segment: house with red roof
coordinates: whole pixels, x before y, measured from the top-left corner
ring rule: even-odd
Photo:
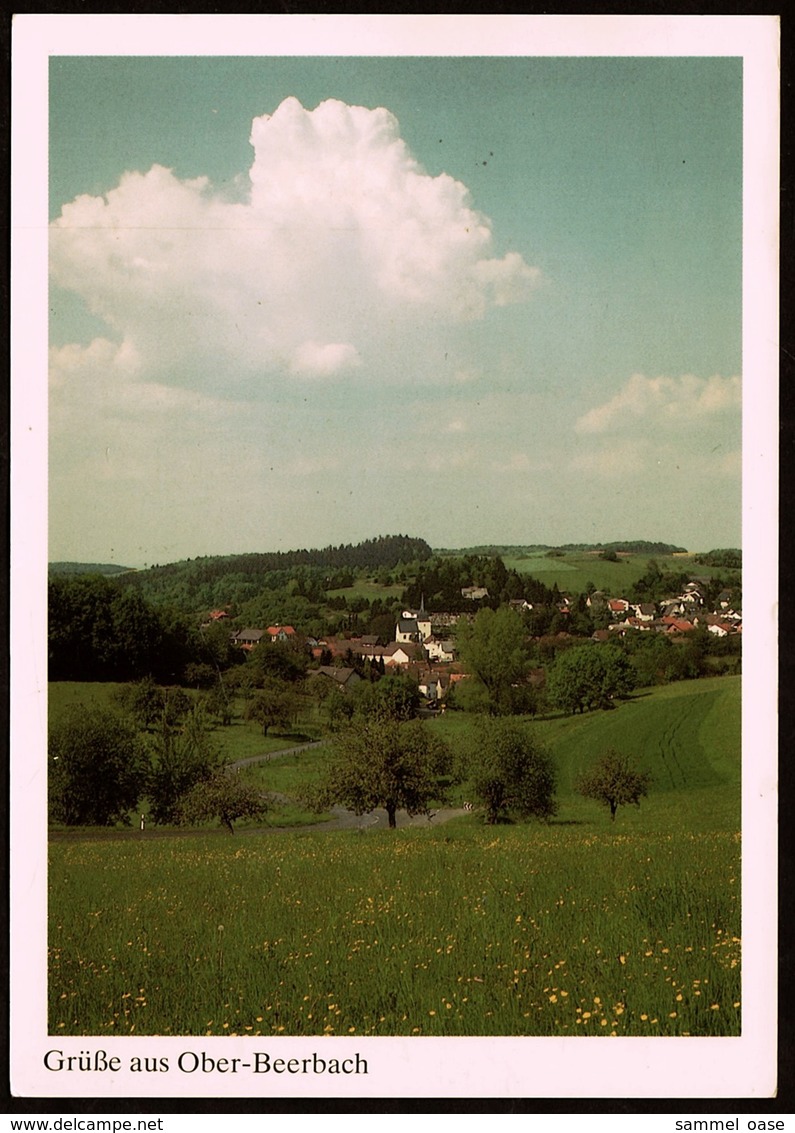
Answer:
[[[294,628],[289,625],[285,626],[277,625],[268,627],[265,631],[272,641],[285,641],[294,636],[296,632]]]

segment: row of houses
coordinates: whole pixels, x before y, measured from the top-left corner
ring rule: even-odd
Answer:
[[[466,674],[449,671],[436,670],[423,665],[409,663],[405,669],[415,677],[420,695],[433,704],[444,701],[451,685],[463,678]],[[337,665],[321,665],[310,673],[310,679],[327,681],[333,685],[347,691],[363,681],[364,679],[355,668]]]
[[[715,636],[723,637],[742,632],[742,615],[732,609],[732,591],[724,590],[718,595],[713,612],[707,611],[707,586],[702,582],[694,581],[687,584],[680,595],[668,598],[659,603],[633,603],[623,598],[610,598],[598,591],[588,597],[587,604],[593,611],[606,611],[612,620],[607,630],[597,630],[593,636],[596,640],[605,640],[616,634],[622,635],[635,630],[652,630],[669,634],[685,634],[703,626]]]
[[[291,626],[274,625],[264,630],[249,628],[242,629],[231,634],[230,640],[232,644],[246,651],[250,651],[263,642],[288,641],[296,637],[296,629]]]
[[[686,634],[700,628],[706,628],[709,633],[721,638],[742,633],[742,623],[727,620],[711,613],[690,619],[668,616],[648,622],[643,622],[633,616],[620,622],[612,623],[608,628],[595,631],[592,635],[593,640],[603,641],[635,631],[651,631],[664,633],[672,636]]]

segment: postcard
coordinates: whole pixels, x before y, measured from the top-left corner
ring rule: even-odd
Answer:
[[[769,1098],[776,1092],[776,648],[779,23],[775,17],[18,15],[13,24],[11,1083],[18,1098]]]

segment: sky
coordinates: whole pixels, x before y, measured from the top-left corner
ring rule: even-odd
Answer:
[[[143,566],[203,555],[318,547],[401,533],[424,537],[434,547],[651,539],[698,550],[741,545],[742,59],[727,57],[260,57],[51,57],[49,69],[50,337],[48,558]]]

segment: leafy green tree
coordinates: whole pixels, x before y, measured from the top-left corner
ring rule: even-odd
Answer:
[[[512,710],[512,688],[526,680],[530,665],[527,633],[521,616],[508,606],[497,609],[481,609],[472,623],[459,622],[457,641],[461,659],[471,678],[485,689],[487,696],[485,703],[492,714],[507,714]]]
[[[357,717],[335,738],[332,756],[327,766],[320,786],[312,801],[320,809],[336,804],[344,806],[360,815],[381,807],[387,811],[389,828],[396,828],[396,811],[405,810],[410,816],[429,813],[432,802],[443,797],[443,777],[450,772],[451,760],[447,746],[418,720],[400,721],[385,716]]]
[[[139,729],[143,730],[155,724],[162,714],[163,708],[162,691],[150,675],[138,681],[124,685],[117,691],[115,698],[120,707],[130,715]]]
[[[190,662],[185,666],[184,675],[184,681],[186,685],[198,689],[209,689],[215,684],[218,679],[217,671],[212,664],[204,662]]]
[[[589,771],[581,775],[575,783],[575,788],[579,794],[607,806],[614,822],[618,806],[631,804],[639,806],[641,798],[647,796],[651,783],[651,774],[642,770],[626,756],[622,755],[613,748],[609,748]]]
[[[325,718],[327,728],[331,732],[337,732],[349,723],[354,713],[354,706],[353,697],[339,687],[318,682],[317,687]]]
[[[197,708],[190,715],[181,729],[175,728],[165,714],[161,717],[160,724],[150,742],[152,755],[150,772],[147,784],[147,792],[152,820],[158,824],[179,822],[180,802],[197,784],[210,778],[217,772],[221,762],[220,755],[213,744],[201,708]]]
[[[287,729],[291,726],[298,712],[298,700],[292,688],[281,681],[268,679],[261,690],[255,693],[245,709],[247,718],[256,721],[262,727],[263,735],[267,735],[269,728]]]
[[[399,721],[406,721],[416,717],[420,701],[418,686],[415,680],[406,674],[391,673],[372,683],[363,683],[357,686],[355,697],[355,710],[358,715],[375,715]]]
[[[635,683],[634,673],[626,655],[619,649],[610,645],[604,646],[589,644],[570,648],[558,653],[547,675],[547,694],[550,702],[567,713],[582,712],[588,709],[611,707],[614,699],[628,695]]]
[[[308,657],[302,646],[298,642],[267,641],[258,645],[252,652],[248,663],[256,674],[259,680],[277,679],[283,681],[299,681],[306,675]]]
[[[189,695],[181,688],[159,686],[150,676],[120,688],[115,699],[127,713],[128,711],[140,730],[149,729],[159,724],[164,718],[170,726],[175,726],[193,709],[193,703]]]
[[[556,773],[551,756],[534,738],[527,727],[517,720],[508,718],[480,720],[474,739],[467,752],[468,771],[474,793],[486,809],[486,822],[492,824],[509,820],[513,817],[548,819],[557,812],[557,804],[555,799]]]
[[[244,663],[236,666],[229,670],[224,676],[224,683],[227,690],[233,695],[238,697],[247,702],[251,700],[255,690],[257,677],[250,665]]]
[[[197,653],[200,662],[210,665],[215,672],[226,669],[235,664],[239,653],[232,644],[230,631],[227,619],[219,619],[218,621],[202,627],[199,633]]]
[[[51,730],[49,740],[49,784],[50,812],[53,820],[68,825],[111,825],[118,821],[128,823],[128,811],[136,806],[145,789],[149,767],[146,750],[132,721],[116,713],[97,708],[81,706],[72,708]]]
[[[218,679],[203,697],[203,706],[206,711],[217,719],[224,728],[232,724],[234,706],[231,693],[225,686],[223,680]]]
[[[227,768],[219,768],[209,777],[198,782],[180,801],[178,809],[178,820],[184,824],[196,824],[218,818],[230,833],[234,833],[234,822],[242,818],[263,819],[268,810],[268,799],[260,790],[240,778],[238,774]]]
[[[48,593],[49,613],[49,679],[54,680],[135,680],[150,674],[160,680],[177,680],[189,659],[190,636],[185,622],[176,615],[155,609],[137,590],[122,586],[121,580],[94,575],[58,576],[50,580]]]

